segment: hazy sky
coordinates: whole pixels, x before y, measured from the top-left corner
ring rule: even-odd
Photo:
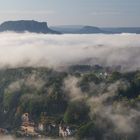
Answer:
[[[77,25],[84,25],[105,26],[103,27],[112,26],[140,26],[140,0],[0,0],[0,22],[7,20],[28,19],[32,19],[42,21],[48,21],[49,26],[50,25],[72,25],[70,24]]]

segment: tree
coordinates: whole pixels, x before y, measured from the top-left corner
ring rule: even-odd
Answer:
[[[80,127],[77,133],[77,137],[79,140],[87,138],[91,138],[97,140],[102,140],[103,139],[102,136],[102,131],[101,133],[100,129],[96,128],[95,124],[93,122],[89,122],[85,124]]]
[[[109,82],[113,82],[118,80],[122,78],[122,76],[120,72],[113,72],[109,78],[108,80]]]
[[[64,121],[65,123],[78,124],[88,121],[89,119],[88,112],[89,114],[89,109],[81,100],[80,102],[76,101],[77,102],[71,102],[68,107],[64,115]]]

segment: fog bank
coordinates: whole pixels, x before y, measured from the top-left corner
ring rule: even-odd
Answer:
[[[105,66],[116,66],[121,65],[124,70],[134,70],[140,68],[140,35],[134,34],[125,34],[107,35],[103,34],[81,35],[71,35],[73,34],[65,35],[53,35],[39,34],[25,33],[21,34],[9,32],[0,33],[0,68],[9,67],[17,67],[30,66],[37,67],[41,66],[57,68],[68,67],[66,66],[77,64],[92,64],[90,65],[99,64]]]

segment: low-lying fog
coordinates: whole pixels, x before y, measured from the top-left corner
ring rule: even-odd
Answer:
[[[65,35],[53,35],[39,34],[25,33],[21,34],[9,32],[0,33],[0,68],[9,67],[34,66],[34,67],[39,66],[51,67],[56,68],[67,67],[68,65],[79,64],[100,64],[104,66],[114,66],[121,65],[124,70],[134,70],[140,68],[140,35],[134,34],[125,34],[107,35],[103,34],[81,35],[71,35],[73,34]]]

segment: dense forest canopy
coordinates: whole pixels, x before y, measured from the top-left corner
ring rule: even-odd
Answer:
[[[9,129],[16,129],[20,126],[21,120],[21,115],[27,111],[30,115],[32,120],[33,120],[37,123],[42,121],[45,125],[49,122],[53,122],[59,125],[62,122],[76,128],[77,130],[75,136],[80,139],[83,138],[94,138],[100,140],[107,138],[113,140],[122,140],[125,138],[132,140],[133,139],[137,139],[140,137],[139,133],[140,111],[139,103],[140,97],[140,71],[128,72],[122,73],[118,71],[108,71],[108,69],[100,66],[93,66],[95,67],[80,65],[75,66],[71,66],[67,71],[62,72],[42,67],[36,68],[29,67],[27,68],[1,69],[0,72],[0,126]]]

